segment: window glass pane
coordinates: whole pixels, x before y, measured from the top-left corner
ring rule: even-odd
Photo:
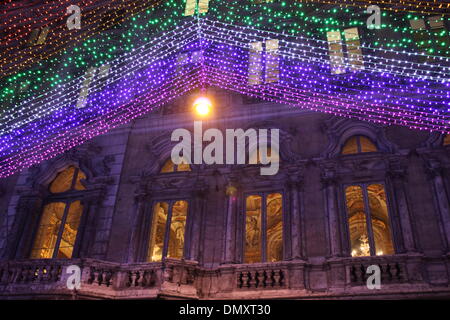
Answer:
[[[278,39],[273,39],[269,40],[266,40],[266,83],[271,83],[278,82],[279,78],[279,60],[278,53],[279,43]]]
[[[191,171],[190,165],[189,165],[187,160],[184,158],[182,158],[182,163],[178,165],[177,166],[177,171],[181,172],[184,171]]]
[[[260,148],[256,148],[251,154],[249,158],[249,164],[261,164],[261,159],[263,158],[262,153]],[[272,151],[271,147],[268,146],[267,149],[267,157],[269,161],[269,158],[271,162],[274,163],[280,162],[279,151],[276,155],[274,152],[273,159],[272,156]]]
[[[37,42],[37,44],[41,44],[45,43],[45,41],[47,37],[49,31],[49,27],[45,27],[41,29]]]
[[[393,242],[392,242],[390,222],[389,217],[384,186],[380,184],[374,184],[367,187],[372,226],[374,237],[376,255],[389,255],[394,254]]]
[[[249,58],[248,81],[248,85],[253,85],[260,84],[262,80],[262,53],[263,49],[262,42],[254,42],[250,44]]]
[[[54,193],[58,193],[67,191],[71,189],[74,174],[75,172],[75,167],[71,166],[66,169],[58,174],[56,178],[53,181],[50,186],[50,192]]]
[[[349,63],[353,70],[357,70],[362,68],[364,64],[363,57],[360,45],[360,40],[359,35],[358,28],[350,28],[344,30],[344,33],[347,47],[348,57]]]
[[[368,232],[366,220],[366,215],[363,196],[363,189],[359,186],[351,186],[346,188],[346,205],[347,209],[350,243],[351,246],[350,250],[352,256],[370,256],[370,249]]]
[[[262,214],[261,210],[262,204],[262,200],[261,196],[253,195],[247,197],[246,202],[246,221],[245,238],[245,242],[244,263],[253,263],[262,261],[261,242],[261,224]]]
[[[362,137],[359,137],[361,149],[361,152],[374,152],[378,151],[377,148],[373,142],[369,139],[365,137],[361,136]]]
[[[75,184],[75,189],[78,190],[85,190],[86,188],[82,185],[80,180],[84,180],[86,179],[86,175],[80,170],[79,169]]]
[[[34,241],[34,245],[31,254],[32,259],[52,258],[57,239],[61,224],[62,219],[64,212],[65,207],[65,203],[61,202],[53,202],[55,203],[50,203],[45,206],[41,217],[37,233]]]
[[[200,13],[206,13],[208,10],[209,4],[209,0],[199,0],[198,7],[199,14]]]
[[[450,134],[447,134],[444,138],[443,145],[445,146],[450,145]]]
[[[267,209],[267,261],[270,262],[280,261],[283,260],[283,234],[282,211],[282,195],[278,193],[268,195],[266,201]]]
[[[196,6],[197,4],[197,0],[186,0],[186,3],[184,15],[187,16],[194,15]]]
[[[151,262],[161,261],[163,252],[165,231],[168,214],[168,204],[165,202],[158,202],[154,207],[150,234],[149,247],[147,260]]]
[[[69,208],[62,235],[58,251],[57,258],[63,258],[70,259],[72,256],[73,250],[75,243],[78,230],[83,210],[83,205],[82,207],[81,201],[76,201],[71,203]]]
[[[161,170],[161,173],[166,173],[178,171],[177,172],[191,171],[191,168],[188,162],[185,158],[182,158],[181,164],[177,165],[175,165],[171,159],[168,159],[163,166]]]
[[[341,39],[341,35],[339,31],[331,31],[327,33],[327,38],[329,46],[329,52],[331,67],[331,72],[334,74],[340,74],[345,73],[345,69],[344,58],[343,48]]]
[[[161,174],[162,173],[174,172],[174,165],[171,159],[168,159],[163,166],[161,170]]]
[[[358,153],[358,148],[357,137],[353,137],[349,139],[348,139],[346,143],[344,145],[342,149],[342,154],[346,155],[347,154],[354,154]]]
[[[187,215],[188,203],[185,201],[178,201],[173,204],[172,210],[172,215],[171,219],[169,240],[168,249],[168,257],[173,258],[180,259],[183,257],[184,241],[186,221]]]

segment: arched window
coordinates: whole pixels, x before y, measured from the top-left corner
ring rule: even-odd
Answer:
[[[443,146],[449,146],[450,144],[450,134],[447,134],[444,138],[443,142]]]
[[[279,153],[277,154],[274,153],[272,156],[272,151],[271,147],[268,146],[267,149],[267,156],[262,154],[261,150],[262,149],[258,148],[252,152],[249,158],[249,164],[261,164],[261,159],[266,158],[271,160],[271,162],[280,162],[280,158]],[[272,157],[273,155],[273,159]]]
[[[352,257],[376,255],[390,255],[395,253],[394,251],[389,213],[384,185],[380,184],[366,184],[349,186],[345,189],[347,217],[349,232],[350,249]]]
[[[81,200],[82,193],[85,188],[80,181],[87,177],[80,169],[71,166],[59,173],[49,186],[50,195],[46,200],[35,237],[33,247],[29,258],[36,259],[64,258],[68,259],[72,258],[73,253],[75,246],[79,227],[83,210],[83,206]]]
[[[190,165],[188,163],[183,157],[182,162],[182,163],[178,165],[174,164],[170,158],[164,163],[164,164],[161,169],[161,173],[180,172],[191,171]]]
[[[188,209],[188,201],[178,200],[180,201],[157,202],[154,207],[150,233],[147,257],[147,261],[152,262],[161,261],[163,257],[167,257],[171,258],[180,259],[184,257],[185,232]]]
[[[282,195],[279,193],[273,193],[269,194],[264,194],[250,195],[246,197],[245,228],[244,259],[244,263],[273,262],[283,260],[283,216]]]
[[[368,138],[364,136],[353,136],[346,141],[342,149],[342,153],[343,155],[354,154],[371,152],[375,152],[378,151],[378,150],[375,144]]]

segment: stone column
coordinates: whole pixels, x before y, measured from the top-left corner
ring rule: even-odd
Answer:
[[[192,260],[197,261],[201,258],[200,251],[200,245],[205,225],[204,225],[206,205],[207,189],[202,189],[194,191],[194,203],[193,210],[190,211],[190,216],[187,217],[190,221],[190,235],[189,240],[190,244],[189,246],[188,259]]]
[[[403,243],[406,253],[416,253],[417,249],[414,237],[414,233],[410,215],[405,185],[405,180],[407,173],[406,166],[396,159],[390,161],[388,175],[392,185],[393,201],[398,215],[400,219],[400,223],[403,239]]]
[[[446,186],[444,180],[443,173],[443,169],[440,164],[438,160],[434,159],[426,159],[425,162],[427,174],[430,179],[432,183],[433,192],[433,196],[435,200],[436,206],[436,212],[438,216],[438,220],[442,239],[444,246],[444,252],[449,252],[450,248],[450,200]]]
[[[224,224],[224,229],[225,231],[223,260],[222,264],[228,264],[237,263],[236,258],[237,241],[236,232],[237,215],[238,199],[238,192],[236,178],[231,177],[228,184],[226,188],[226,212]]]
[[[289,219],[284,219],[289,221],[290,242],[291,250],[289,259],[294,260],[298,260],[303,259],[304,255],[303,249],[304,243],[302,240],[303,234],[302,230],[303,230],[300,208],[300,201],[301,179],[299,176],[289,172],[289,179],[287,187],[289,193],[288,197],[289,201],[289,207],[290,213],[283,207],[283,214],[289,214]]]
[[[78,241],[79,243],[79,248],[76,248],[77,254],[80,258],[89,257],[95,242],[95,238],[99,217],[98,211],[103,199],[104,190],[101,188],[97,189],[88,189],[83,196],[81,201],[83,206],[82,223],[79,230],[82,234]]]
[[[28,258],[28,255],[33,244],[33,240],[32,236],[34,233],[34,228],[38,225],[41,214],[42,207],[42,203],[44,196],[36,192],[32,192],[28,195],[22,196],[19,201],[13,223],[10,230],[7,233],[8,236],[5,254],[9,259],[21,259]]]
[[[149,222],[146,218],[147,206],[150,201],[150,194],[147,190],[145,186],[140,186],[135,193],[135,208],[133,218],[131,225],[131,233],[130,240],[128,248],[128,255],[127,262],[137,262],[145,258],[146,253],[143,251],[146,247],[143,240],[147,237],[143,237],[145,232],[148,228]]]
[[[325,201],[325,206],[327,223],[329,246],[329,253],[330,257],[337,257],[342,256],[342,245],[341,238],[342,232],[340,224],[337,196],[338,188],[337,183],[336,172],[334,168],[328,167],[322,167],[322,173],[321,180],[323,188],[323,193]]]

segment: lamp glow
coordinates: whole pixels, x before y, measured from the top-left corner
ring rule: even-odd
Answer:
[[[210,112],[212,107],[212,103],[211,102],[208,98],[204,97],[200,97],[195,100],[193,105],[195,110],[199,115],[204,116],[208,115]]]

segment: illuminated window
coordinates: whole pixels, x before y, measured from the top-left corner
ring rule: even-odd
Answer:
[[[68,259],[72,258],[73,253],[75,246],[83,209],[80,199],[80,191],[86,190],[80,181],[86,178],[85,174],[77,168],[71,166],[58,174],[50,185],[49,190],[51,194],[47,200],[42,213],[30,257],[31,259],[39,259],[62,258]]]
[[[433,55],[437,55],[435,49],[447,51],[450,43],[450,38],[447,30],[442,16],[433,16],[426,19],[413,19],[409,21],[412,30],[415,42],[418,48],[420,53],[425,54]],[[422,60],[426,60],[431,58],[424,57]]]
[[[350,69],[356,71],[362,69],[364,66],[363,54],[361,49],[360,38],[358,28],[349,28],[344,30],[344,34],[347,54],[348,65]],[[346,66],[344,52],[343,41],[340,31],[329,31],[327,35],[331,68],[331,72],[334,74],[342,74],[346,72]]]
[[[249,57],[248,80],[248,85],[255,85],[265,83],[274,83],[279,81],[279,40],[277,39],[267,39],[269,40],[250,43]]]
[[[329,52],[331,67],[331,72],[334,74],[340,74],[345,73],[345,67],[344,54],[342,42],[341,35],[339,31],[331,31],[327,33],[327,37],[329,48]]]
[[[41,45],[45,43],[46,39],[50,29],[48,28],[50,27],[42,27],[44,28],[40,28],[34,29],[32,30],[29,38],[27,44],[28,46]]]
[[[283,217],[282,212],[283,208],[282,201],[282,195],[279,193],[271,193],[273,194],[251,195],[246,198],[245,230],[244,257],[244,263],[273,262],[283,260]]]
[[[276,39],[266,40],[266,61],[265,68],[266,66],[265,75],[265,83],[273,83],[278,82],[279,78],[279,56],[278,58],[279,41]]]
[[[445,146],[446,146],[450,145],[450,134],[448,134],[444,137],[443,144]]]
[[[190,165],[188,163],[185,159],[182,159],[182,163],[178,165],[175,165],[170,158],[164,163],[164,164],[162,168],[161,169],[161,173],[180,172],[191,171]]]
[[[258,148],[257,150],[253,151],[249,159],[249,164],[261,164],[261,160],[263,159],[263,155],[261,151],[262,150]],[[272,158],[272,149],[269,147],[267,147],[267,157],[273,162],[280,162],[279,152],[276,156],[274,153],[274,158]]]
[[[76,108],[84,108],[86,105],[90,90],[91,85],[95,80],[95,90],[99,90],[107,84],[109,72],[110,72],[110,64],[105,64],[97,68],[93,67],[89,68],[86,72],[83,80],[81,84],[81,88],[77,102]]]
[[[262,55],[263,47],[262,42],[254,42],[250,44],[249,61],[249,70],[248,81],[249,85],[254,85],[262,83]]]
[[[347,140],[342,149],[342,153],[343,155],[354,154],[371,152],[375,152],[379,150],[377,148],[376,146],[371,140],[366,137],[362,136],[354,136]]]
[[[392,240],[391,227],[385,190],[383,184],[372,184],[370,185],[355,185],[347,187],[345,190],[347,217],[349,233],[350,252],[353,257],[377,255],[391,255],[395,253]]]
[[[147,261],[152,262],[161,261],[163,257],[179,259],[183,258],[184,254],[185,233],[188,208],[188,201],[171,201],[169,202],[157,202],[154,207],[153,210],[147,258]]]
[[[198,4],[198,10],[199,14],[208,12],[209,6],[209,0],[186,0],[186,3],[184,15],[186,16],[190,16],[194,15],[196,10]]]
[[[349,64],[351,69],[356,70],[362,69],[364,65],[362,52],[361,49],[360,39],[359,35],[358,28],[350,28],[344,30],[345,39],[347,48],[347,56]]]

